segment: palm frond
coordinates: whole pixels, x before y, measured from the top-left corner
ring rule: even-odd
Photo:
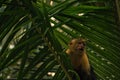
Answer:
[[[120,67],[119,69],[120,64],[119,60],[120,54],[119,55],[120,50],[119,33],[120,30],[118,25],[115,20],[114,15],[115,15],[114,10],[114,4],[112,0],[108,1],[109,0],[100,0],[102,1],[94,0],[84,0],[86,1],[78,0],[29,0],[23,1],[17,0],[2,0],[0,3],[0,79],[19,79],[17,80],[28,79],[32,80],[34,79],[38,80],[43,79],[52,80],[71,80],[71,75],[76,74],[73,70],[69,59],[65,53],[65,51],[67,48],[67,44],[72,38],[81,37],[85,38],[87,41],[87,53],[89,57],[90,63],[94,68],[98,80],[118,80],[120,77]]]

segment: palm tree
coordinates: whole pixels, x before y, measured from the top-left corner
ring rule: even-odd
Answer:
[[[84,37],[87,41],[87,53],[89,57],[90,63],[94,68],[98,80],[119,80],[120,76],[119,71],[120,73],[120,67],[119,69],[120,64],[119,60],[120,54],[120,44],[119,40],[120,40],[119,36],[120,26],[119,28],[120,18],[119,12],[120,6],[120,1],[116,0],[89,0],[1,0],[0,3],[0,79],[6,80],[7,79],[16,79],[21,80],[25,79],[34,80],[34,79],[39,80],[46,80],[44,79],[51,80],[71,80],[70,74],[76,74],[72,68],[69,59],[65,53],[65,51],[67,48],[67,44],[72,38],[79,37]]]

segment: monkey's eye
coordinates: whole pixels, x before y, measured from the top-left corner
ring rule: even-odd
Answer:
[[[71,45],[72,45],[72,42],[68,43]]]
[[[78,44],[82,44],[82,42],[78,42]]]
[[[84,41],[82,44],[85,46],[85,45]]]
[[[78,42],[78,44],[83,44],[85,47],[85,43],[83,42]]]

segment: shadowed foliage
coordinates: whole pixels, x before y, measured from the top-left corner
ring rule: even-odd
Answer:
[[[37,80],[71,80],[71,75],[76,74],[73,70],[70,62],[68,57],[65,53],[65,51],[68,47],[68,43],[72,38],[81,37],[85,38],[87,43],[87,49],[86,47],[88,58],[89,56],[90,63],[93,67],[97,77],[97,80],[120,80],[120,61],[119,63],[120,57],[120,33],[119,35],[120,29],[120,1],[116,0],[0,0],[0,80],[13,79],[21,80],[25,79],[32,80],[36,79]]]

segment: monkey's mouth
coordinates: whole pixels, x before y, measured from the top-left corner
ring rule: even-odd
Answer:
[[[82,47],[79,46],[78,45],[77,50],[82,51],[84,50],[84,47]]]
[[[82,51],[85,50],[83,49],[85,48],[82,48],[78,50]]]

